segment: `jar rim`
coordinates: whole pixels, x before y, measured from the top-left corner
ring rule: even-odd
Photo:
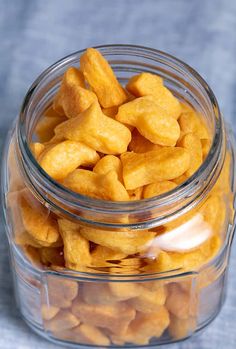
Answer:
[[[174,66],[184,69],[192,79],[194,79],[199,83],[210,102],[212,107],[212,115],[214,116],[215,126],[211,147],[207,156],[200,167],[192,176],[172,190],[166,193],[151,198],[133,201],[115,202],[93,198],[76,193],[70,190],[51,178],[40,166],[31,151],[28,142],[26,126],[27,111],[33,97],[41,83],[55,70],[71,61],[75,58],[80,56],[86,49],[77,51],[59,60],[44,71],[33,83],[29,89],[24,99],[21,109],[17,125],[17,138],[18,148],[22,156],[22,161],[26,174],[29,168],[37,181],[42,183],[47,192],[60,198],[63,203],[67,203],[76,208],[84,209],[91,214],[95,212],[100,214],[109,215],[113,217],[124,214],[137,215],[145,210],[148,212],[155,210],[162,209],[171,205],[175,202],[181,201],[183,198],[188,199],[181,208],[181,212],[188,209],[193,202],[202,195],[203,191],[208,192],[209,183],[213,177],[217,177],[217,165],[223,142],[224,127],[218,104],[213,92],[204,79],[192,68],[189,65],[169,54],[155,49],[137,45],[116,44],[112,45],[102,45],[94,47],[104,53],[108,52],[112,55],[131,55],[139,57],[147,56],[152,60],[162,59],[165,63],[167,61]],[[111,227],[118,226],[121,228],[145,228],[145,222],[126,223],[96,222],[96,225]],[[168,215],[165,217],[156,217],[149,221],[149,227],[154,226],[159,222],[163,222],[165,218],[168,219]],[[91,224],[91,220],[84,217],[78,217],[82,221]],[[55,206],[48,196],[47,201],[49,205]],[[200,183],[204,183],[205,187],[200,189]],[[78,216],[72,214],[73,218],[77,220]],[[173,216],[173,211],[168,214]],[[179,210],[175,210],[176,216]]]

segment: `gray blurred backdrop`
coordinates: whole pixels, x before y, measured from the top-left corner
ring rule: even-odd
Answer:
[[[45,1],[35,0],[0,0],[0,146],[11,122],[16,116],[26,91],[38,74],[58,59],[74,51],[91,46],[114,43],[127,43],[144,45],[165,51],[183,60],[192,66],[205,78],[215,93],[225,117],[236,131],[235,119],[236,115],[236,0],[49,0]],[[8,248],[2,225],[0,229],[0,349],[33,349],[56,348],[30,331],[21,319],[15,307],[8,256]],[[236,275],[236,249],[234,245],[231,261],[227,301],[220,315],[203,334],[180,344],[174,344],[171,348],[195,349],[222,348],[232,349],[236,347]]]

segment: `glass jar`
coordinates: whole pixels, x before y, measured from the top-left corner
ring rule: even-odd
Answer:
[[[2,170],[2,189],[6,228],[10,249],[17,304],[24,319],[35,332],[57,344],[65,344],[69,347],[97,346],[134,347],[158,345],[184,339],[206,327],[219,313],[225,298],[228,263],[234,230],[234,209],[233,204],[235,192],[234,163],[234,150],[232,134],[226,130],[214,94],[204,80],[189,66],[168,54],[149,48],[124,45],[110,45],[97,47],[110,63],[122,84],[126,83],[130,76],[142,72],[154,73],[164,78],[166,86],[182,101],[192,106],[199,112],[209,128],[212,138],[209,152],[200,168],[190,178],[167,193],[148,199],[125,202],[113,202],[90,198],[72,192],[50,178],[39,166],[30,149],[30,142],[35,139],[35,126],[51,103],[66,69],[71,66],[78,66],[82,51],[77,52],[57,62],[40,75],[28,91],[20,113],[6,141]],[[160,250],[158,239],[164,234],[180,228],[187,241],[208,231],[208,237],[198,246],[190,251],[180,250]],[[63,229],[77,241],[77,249],[70,252],[70,241],[62,246],[61,236]],[[31,230],[38,232],[39,239],[32,238]],[[70,256],[70,262],[65,265],[64,256]]]

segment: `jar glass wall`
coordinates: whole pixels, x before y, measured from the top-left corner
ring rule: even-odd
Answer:
[[[125,84],[132,75],[142,72],[154,73],[164,78],[166,86],[183,102],[195,109],[206,124],[210,135],[209,139],[201,138],[202,145],[208,144],[209,150],[201,167],[188,179],[169,192],[153,198],[118,203],[89,198],[72,192],[50,178],[39,166],[30,149],[30,143],[36,139],[35,128],[45,111],[51,104],[65,70],[71,66],[78,66],[82,51],[67,57],[46,70],[31,87],[25,99],[20,115],[9,136],[5,149],[2,177],[6,226],[10,247],[17,303],[24,319],[36,332],[53,341],[73,346],[79,345],[137,347],[145,345],[153,346],[186,338],[203,328],[215,318],[222,306],[225,295],[228,262],[234,229],[234,214],[233,201],[235,192],[234,173],[234,150],[232,136],[225,129],[214,95],[202,78],[187,65],[164,53],[154,50],[135,46],[115,45],[98,48],[109,61],[120,81]],[[182,239],[174,248],[166,247],[166,237],[181,233]]]

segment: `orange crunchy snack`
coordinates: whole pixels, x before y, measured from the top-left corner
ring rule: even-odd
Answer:
[[[67,140],[58,144],[50,146],[40,153],[38,161],[43,169],[54,179],[58,180],[62,180],[67,177],[70,173],[80,166],[90,166],[95,164],[98,160],[99,156],[96,151],[82,143]]]
[[[47,293],[43,287],[42,292],[42,303],[44,304],[48,304],[48,306],[63,309],[70,308],[72,304],[72,302],[77,296],[79,287],[77,282],[76,282],[62,278],[51,276],[49,276],[47,280]]]
[[[150,95],[154,97],[155,103],[164,109],[168,114],[168,115],[177,119],[181,112],[181,106],[179,102],[167,88],[163,85],[163,79],[156,75],[148,73],[142,73],[132,77],[129,81],[126,87],[128,91],[137,97],[145,96]]]
[[[189,293],[181,289],[180,285],[177,283],[170,283],[168,286],[168,294],[166,302],[166,306],[167,308],[170,312],[172,314],[176,317],[180,319],[186,319],[192,316],[193,318],[196,314],[197,304],[196,294],[193,294],[194,290],[193,290],[191,295],[191,288]]]
[[[144,198],[148,198],[162,194],[172,190],[177,187],[177,184],[171,181],[162,181],[158,182],[155,182],[148,185],[144,187],[143,196]]]
[[[63,182],[64,185],[73,191],[88,196],[105,200],[121,201],[125,201],[129,200],[129,196],[127,191],[123,185],[118,179],[117,171],[112,170],[104,174],[99,174],[88,170],[80,169],[76,169],[67,176]]]
[[[91,104],[97,100],[96,96],[93,92],[86,89],[84,77],[81,71],[80,71],[74,67],[70,67],[66,72],[63,77],[63,79],[59,90],[54,100],[53,106],[55,111],[62,115],[66,115],[66,117],[70,118],[78,116],[82,112],[88,108]]]
[[[182,112],[178,120],[180,127],[181,132],[184,134],[192,133],[198,136],[201,140],[208,139],[210,138],[209,132],[206,125],[204,123],[200,114],[199,114],[192,108],[189,105],[181,103],[182,111]]]
[[[134,254],[146,249],[151,243],[156,233],[149,231],[140,231],[142,230],[132,231],[127,230],[121,231],[115,231],[103,230],[90,227],[81,227],[80,234],[89,240],[97,244],[125,254],[130,255]]]
[[[225,223],[232,205],[227,203],[230,193],[230,157],[227,153],[220,177],[206,198],[196,208],[162,224],[142,230],[138,224],[133,230],[124,226],[118,229],[83,223],[76,219],[76,212],[69,211],[75,216],[73,221],[64,214],[45,208],[17,176],[15,172],[11,173],[8,203],[12,211],[15,240],[22,247],[28,258],[40,268],[61,272],[62,276],[58,277],[49,274],[41,290],[41,316],[44,328],[57,338],[87,345],[107,346],[112,345],[146,345],[153,343],[165,333],[175,339],[183,338],[196,329],[199,310],[199,294],[216,276],[213,270],[210,278],[206,275],[198,275],[195,289],[192,277],[183,280],[163,278],[154,280],[143,279],[132,281],[130,277],[151,273],[187,272],[196,271],[216,256],[222,244]],[[35,129],[35,141],[30,143],[31,152],[43,170],[55,181],[69,190],[96,200],[132,203],[136,200],[146,199],[154,204],[143,221],[152,217],[152,209],[165,193],[175,194],[175,189],[193,175],[200,167],[207,156],[212,142],[212,137],[202,116],[191,106],[178,100],[166,86],[160,76],[146,72],[131,77],[125,88],[121,85],[111,67],[98,50],[90,48],[81,57],[79,67],[71,67],[64,73],[59,89],[52,102],[44,112]],[[201,234],[203,227],[207,232],[207,238],[183,251],[175,243],[175,235],[187,232],[190,238],[197,231]],[[76,282],[74,276],[83,276],[90,272],[108,274],[107,280],[89,280]],[[132,222],[132,213],[120,218],[120,223],[127,224]],[[70,275],[63,277],[64,269],[72,270]],[[17,168],[12,151],[10,162]],[[164,241],[169,236],[171,247]],[[197,225],[191,226],[192,220]]]
[[[173,118],[168,116],[165,110],[156,104],[150,96],[133,99],[134,100],[120,106],[118,112],[116,116],[116,120],[129,125],[136,127],[140,134],[141,134],[152,143],[164,146],[174,146],[176,143],[180,135],[180,128],[178,122]]]
[[[164,331],[168,326],[170,321],[168,312],[164,306],[161,306],[158,311],[149,314],[141,313],[137,313],[135,318],[130,324],[125,333],[120,336],[116,334],[111,337],[114,344],[122,345],[126,342],[133,343],[139,345],[143,345],[148,344],[150,339],[153,337],[161,337]]]
[[[184,135],[178,143],[178,145],[188,150],[190,155],[190,165],[187,171],[186,170],[186,174],[189,178],[193,173],[195,173],[202,163],[203,159],[203,153],[201,141],[199,137],[196,134],[192,133],[188,133]]]
[[[58,125],[55,129],[55,135],[76,142],[82,142],[97,151],[107,154],[120,154],[126,151],[131,138],[130,130],[123,124],[103,114],[100,105],[95,101],[90,107],[76,117],[70,119]]]
[[[72,307],[72,311],[74,315],[81,319],[81,321],[90,325],[99,327],[107,329],[113,333],[120,334],[124,333],[127,329],[130,323],[135,317],[135,311],[130,305],[123,303],[117,303],[108,305],[102,304],[89,304],[83,303],[79,301],[74,302]]]
[[[121,159],[120,161],[119,157],[112,155],[106,155],[97,162],[93,169],[94,172],[100,174],[105,174],[111,171],[115,171],[119,180],[122,184],[123,180],[122,169]]]
[[[130,142],[128,147],[129,149],[129,151],[133,151],[135,153],[145,153],[149,151],[157,150],[161,148],[161,146],[157,144],[155,144],[151,142],[146,138],[141,135],[136,128],[135,128],[132,133],[132,137],[131,142]]]
[[[38,139],[41,143],[48,142],[54,135],[54,130],[56,126],[66,120],[66,117],[58,115],[54,115],[56,116],[45,116],[39,120],[36,127],[35,132],[38,138]]]
[[[103,108],[108,108],[121,105],[126,101],[127,97],[126,93],[122,87],[119,83],[113,71],[105,59],[100,52],[90,47],[81,57],[80,61],[81,69],[83,73],[85,78],[88,82],[92,89],[96,94],[100,103]]]
[[[60,311],[52,320],[46,321],[45,322],[45,326],[46,330],[48,330],[52,332],[57,331],[62,331],[70,329],[75,327],[79,325],[80,322],[73,314],[66,310],[62,311]]]
[[[170,324],[168,328],[168,331],[171,337],[178,340],[179,339],[187,337],[195,330],[197,323],[196,318],[194,317],[190,317],[186,319],[178,319],[180,318],[173,316],[175,315],[170,315]]]
[[[91,257],[89,249],[89,241],[80,234],[80,228],[77,224],[72,222],[65,219],[59,219],[58,222],[60,232],[63,240],[64,246],[64,255],[67,267],[71,269],[78,269],[83,268],[83,265],[88,266],[91,264]]]
[[[42,315],[42,317],[43,319],[48,321],[52,319],[59,313],[60,309],[60,308],[53,306],[48,305],[50,306],[46,305],[48,304],[43,304],[41,309]]]
[[[184,148],[176,147],[164,147],[159,150],[138,154],[131,152],[129,152],[122,154],[121,159],[123,167],[123,176],[124,182],[126,189],[135,189],[142,186],[158,181],[171,180],[178,177],[184,173],[189,168],[190,162],[190,156],[188,152]]]
[[[109,338],[99,329],[97,327],[85,324],[80,324],[80,325],[74,328],[66,330],[60,331],[54,331],[53,334],[55,337],[63,340],[67,340],[72,341],[77,343],[81,343],[99,346],[107,346],[111,343],[110,342]]]
[[[38,160],[39,157],[44,150],[45,149],[45,145],[41,143],[37,142],[33,142],[35,143],[32,143],[30,147],[33,154],[36,159]]]
[[[137,297],[135,297],[130,300],[130,304],[138,311],[144,313],[152,313],[159,310],[161,306],[165,305],[166,297],[166,292],[165,287],[161,286],[157,290],[153,291],[146,289],[142,289]]]
[[[23,190],[19,199],[20,211],[23,223],[28,233],[38,244],[43,246],[60,245],[61,243],[61,238],[59,233],[58,228],[57,220],[52,217],[43,206],[41,206],[27,190]]]

